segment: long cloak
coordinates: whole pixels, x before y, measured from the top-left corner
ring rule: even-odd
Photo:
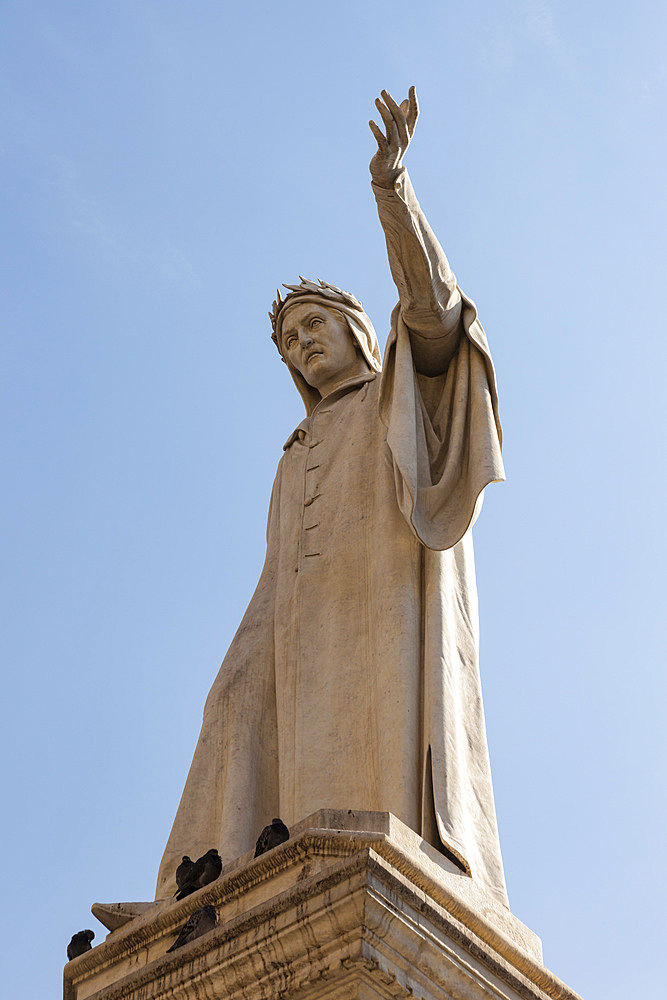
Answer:
[[[266,562],[256,591],[208,697],[201,734],[159,875],[158,896],[168,893],[179,858],[217,846],[227,862],[251,849],[259,831],[273,815],[280,815],[288,826],[321,808],[386,810],[453,854],[476,881],[507,903],[495,815],[478,668],[478,620],[471,526],[477,501],[486,483],[502,478],[493,375],[484,335],[468,302],[463,319],[467,333],[445,377],[425,380],[414,374],[408,332],[397,309],[381,375],[351,382],[320,402],[292,436],[279,466],[270,504]],[[421,385],[438,401],[430,417]]]

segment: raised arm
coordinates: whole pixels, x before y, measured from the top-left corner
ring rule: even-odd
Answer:
[[[385,127],[385,132],[372,120],[369,124],[378,144],[378,148],[369,165],[380,219],[385,235],[391,272],[398,290],[403,318],[410,332],[415,365],[418,371],[431,376],[444,372],[458,345],[461,334],[461,299],[453,272],[417,201],[407,171],[402,162],[413,135],[419,112],[415,88],[411,86],[408,99],[399,106],[387,91],[375,102]]]

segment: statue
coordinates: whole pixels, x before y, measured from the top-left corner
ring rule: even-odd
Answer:
[[[201,734],[158,877],[158,899],[173,894],[175,869],[184,854],[202,853],[215,844],[225,864],[252,849],[259,832],[274,815],[291,825],[321,808],[390,811],[507,906],[494,806],[479,677],[477,603],[471,531],[487,484],[504,479],[494,369],[474,304],[459,290],[448,262],[422,212],[403,163],[419,114],[413,87],[400,107],[385,90],[376,104],[385,128],[369,122],[378,146],[369,168],[398,297],[383,362],[372,323],[355,297],[330,284],[305,280],[277,296],[271,314],[273,339],[304,402],[307,415],[286,441],[273,488],[268,519],[266,560],[257,588],[206,701]]]

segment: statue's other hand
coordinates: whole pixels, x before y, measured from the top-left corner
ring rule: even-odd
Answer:
[[[374,183],[386,188],[392,188],[397,174],[414,132],[419,112],[415,86],[409,88],[408,98],[399,106],[386,90],[381,91],[382,100],[376,99],[375,103],[385,127],[386,135],[373,120],[369,121],[369,125],[378,144],[378,149],[370,163],[370,170]]]

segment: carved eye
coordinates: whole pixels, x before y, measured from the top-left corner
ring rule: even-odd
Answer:
[[[310,325],[311,329],[322,324],[322,319],[318,317],[316,317],[311,320]]]

